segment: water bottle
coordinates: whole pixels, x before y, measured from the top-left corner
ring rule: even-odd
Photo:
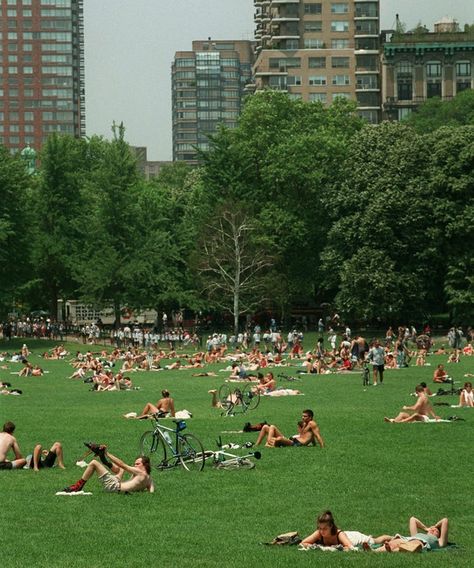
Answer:
[[[170,445],[172,444],[171,438],[168,432],[163,432],[163,436],[166,442]]]

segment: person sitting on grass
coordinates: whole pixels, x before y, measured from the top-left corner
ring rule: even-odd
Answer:
[[[259,434],[256,445],[260,445],[266,437],[266,447],[295,446],[303,446],[314,445],[316,439],[322,449],[324,446],[324,442],[320,433],[319,427],[314,420],[314,414],[312,410],[307,409],[302,412],[302,421],[298,423],[298,433],[290,438],[284,437],[280,430],[274,425],[264,425]]]
[[[441,548],[446,547],[448,543],[448,518],[443,518],[434,525],[427,526],[415,517],[410,517],[409,524],[410,536],[408,537],[397,535],[385,543],[383,547],[379,548],[374,552],[417,552],[423,550],[435,550]]]
[[[268,372],[264,377],[260,372],[259,375],[259,382],[256,387],[257,390],[263,393],[266,393],[274,391],[276,387],[276,380],[272,372]]]
[[[474,393],[472,389],[472,382],[465,382],[465,383],[460,395],[459,404],[460,407],[474,407]]]
[[[423,386],[421,384],[416,386],[415,391],[418,399],[414,406],[403,406],[401,410],[413,412],[411,413],[405,412],[401,412],[394,418],[385,417],[384,420],[387,422],[397,423],[416,422],[416,421],[427,422],[430,416],[439,421],[440,417],[435,414],[432,408],[427,395]]]
[[[433,376],[433,382],[438,383],[450,383],[451,381],[445,369],[444,368],[443,364],[439,364],[435,370]]]
[[[175,410],[174,399],[170,397],[170,393],[167,389],[161,390],[162,398],[157,401],[156,406],[149,402],[146,404],[140,415],[135,418],[140,419],[147,419],[150,415],[154,415],[158,414],[158,417],[175,416]],[[126,418],[130,416],[125,415]]]
[[[143,491],[154,492],[154,486],[153,481],[150,475],[151,469],[150,459],[146,456],[139,456],[135,461],[133,466],[128,465],[117,457],[109,453],[106,446],[98,446],[94,444],[87,445],[109,468],[112,472],[111,474],[102,463],[94,459],[89,463],[80,479],[75,483],[62,490],[67,493],[74,493],[82,491],[87,481],[96,473],[106,492],[119,493],[129,493]],[[125,472],[129,473],[132,477],[124,482],[122,479]]]
[[[394,538],[389,535],[382,535],[378,537],[373,537],[370,535],[366,535],[357,531],[342,531],[336,526],[332,511],[326,511],[317,517],[317,530],[302,540],[301,545],[306,548],[316,545],[329,547],[336,546],[343,546],[344,550],[350,550],[355,547],[361,546],[365,548],[369,547],[375,544],[382,544]]]
[[[13,434],[15,430],[15,424],[9,420],[3,426],[3,430],[0,434],[0,469],[21,469],[26,464],[26,460],[23,458],[17,441]],[[7,457],[10,450],[14,453],[15,459],[11,462]]]
[[[37,471],[44,468],[52,468],[54,465],[57,458],[58,461],[58,468],[65,469],[63,458],[63,453],[62,444],[59,442],[55,442],[49,450],[44,450],[40,444],[36,445],[31,455],[27,456],[26,461],[26,466]]]

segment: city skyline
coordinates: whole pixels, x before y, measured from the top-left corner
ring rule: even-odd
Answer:
[[[218,39],[253,39],[254,27],[254,13],[253,0],[167,0],[158,4],[155,0],[136,0],[132,7],[127,0],[102,0],[98,2],[86,0],[84,4],[85,20],[86,92],[86,126],[88,135],[97,134],[110,138],[112,121],[123,121],[127,129],[127,139],[132,145],[147,146],[149,160],[170,160],[172,152],[171,115],[171,66],[175,52],[189,50],[193,40]],[[456,18],[461,25],[474,22],[474,5],[468,5],[462,0],[454,0],[447,6],[445,0],[418,0],[414,6],[412,0],[381,0],[381,28],[393,28],[396,13],[409,29],[421,21],[431,29],[434,22],[447,15]]]

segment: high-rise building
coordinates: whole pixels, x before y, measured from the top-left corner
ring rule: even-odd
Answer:
[[[383,64],[383,90],[384,110],[388,118],[396,120],[403,119],[429,98],[437,97],[448,101],[461,92],[474,87],[474,34],[471,30],[462,32],[455,20],[444,18],[435,24],[433,33],[421,27],[407,33],[394,32],[383,47],[384,55]]]
[[[254,66],[255,88],[259,90],[270,88],[288,92],[290,97],[329,104],[338,96],[357,101],[359,114],[371,122],[379,122],[381,109],[380,90],[379,0],[347,0],[343,1],[323,0],[254,0],[256,29],[256,62]]]
[[[15,152],[29,144],[37,150],[52,132],[81,136],[85,134],[83,21],[83,0],[0,0],[0,142]]]
[[[176,52],[172,68],[172,115],[173,137],[173,160],[196,164],[198,160],[196,147],[205,151],[209,146],[208,135],[216,132],[218,125],[221,124],[231,128],[235,127],[242,107],[245,86],[251,81],[253,58],[253,42],[225,40],[221,41],[210,39],[206,41],[193,41],[192,51]]]

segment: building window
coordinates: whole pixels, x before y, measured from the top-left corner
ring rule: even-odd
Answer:
[[[326,103],[327,99],[327,94],[325,93],[310,93],[309,96],[309,100],[313,102],[317,102]]]
[[[349,30],[349,22],[347,21],[338,20],[336,21],[332,21],[331,24],[331,31],[334,32],[348,32]]]
[[[269,58],[269,67],[272,68],[284,69],[295,68],[301,68],[301,58],[295,58],[289,57],[287,58]]]
[[[325,68],[326,66],[326,57],[310,57],[308,60],[308,67],[311,68]]]
[[[302,98],[302,94],[300,93],[288,93],[288,98],[289,96],[290,100],[301,100]]]
[[[360,17],[369,17],[374,18],[379,16],[378,6],[378,2],[357,2],[355,5],[355,17],[359,18]]]
[[[338,98],[348,100],[352,99],[351,98],[351,93],[341,92],[339,93],[333,93],[332,97],[333,101],[337,99]]]
[[[350,44],[349,39],[332,39],[331,44],[332,49],[348,49],[350,48]]]
[[[379,122],[379,115],[378,111],[374,110],[362,110],[358,113],[361,118],[372,124],[375,124]]]
[[[349,4],[347,3],[332,3],[331,6],[331,13],[334,14],[347,14],[349,11]]]
[[[321,49],[325,47],[325,45],[323,41],[319,39],[315,39],[308,38],[304,39],[304,48],[307,49]]]
[[[287,85],[290,86],[301,86],[302,82],[302,80],[301,76],[288,76],[287,79]]]
[[[440,97],[442,97],[442,85],[441,81],[431,81],[427,83],[427,98]]]
[[[409,117],[412,113],[412,109],[410,108],[401,108],[399,109],[398,110],[398,120],[400,121],[405,119]]]
[[[322,32],[322,21],[310,21],[304,23],[304,31],[309,33]]]
[[[442,69],[441,62],[428,62],[426,65],[426,76],[429,77],[434,78],[441,77],[442,73]]]
[[[397,96],[398,100],[412,100],[413,96],[413,83],[411,78],[399,78],[397,81]]]
[[[378,75],[358,75],[357,78],[357,84],[356,88],[360,90],[371,90],[379,88],[378,79]]]
[[[327,77],[325,76],[310,76],[309,79],[309,85],[312,86],[323,86],[327,85]]]
[[[322,13],[322,4],[320,3],[304,3],[304,14],[318,15]]]
[[[332,77],[332,85],[350,85],[350,79],[349,75],[336,75]]]
[[[349,68],[350,66],[350,58],[348,57],[332,57],[332,67],[335,68]]]
[[[456,76],[459,77],[470,77],[471,75],[471,64],[468,60],[463,62],[456,62]]]

